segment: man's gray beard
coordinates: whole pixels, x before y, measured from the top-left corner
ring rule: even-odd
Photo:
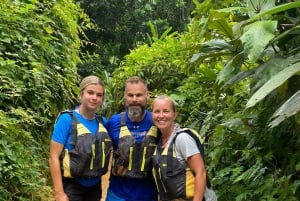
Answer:
[[[129,106],[127,109],[128,114],[129,118],[134,119],[142,117],[144,113],[145,109],[144,107],[134,108],[133,108]]]

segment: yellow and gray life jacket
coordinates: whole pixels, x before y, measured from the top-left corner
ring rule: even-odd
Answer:
[[[66,111],[71,115],[72,119],[72,127],[71,146],[75,148],[70,150],[66,149],[62,152],[61,157],[61,168],[63,176],[69,178],[82,177],[87,178],[96,177],[102,175],[106,173],[108,169],[109,159],[112,148],[112,143],[107,131],[102,122],[102,117],[96,114],[96,118],[99,124],[98,131],[96,135],[91,134],[89,130],[80,122],[76,118],[72,111]]]
[[[157,128],[153,125],[146,134],[144,138],[139,144],[136,140],[132,135],[126,125],[125,112],[121,112],[121,125],[120,130],[118,147],[114,154],[112,166],[112,174],[116,176],[121,176],[131,178],[143,178],[152,177],[152,156],[154,152],[156,146],[157,140]]]
[[[165,147],[162,151],[161,146],[161,140],[158,144],[153,156],[153,174],[158,190],[161,200],[172,200],[178,198],[191,199],[194,195],[194,174],[191,170],[186,163],[182,163],[176,158],[175,147],[175,141],[178,135],[182,133],[187,133],[193,137],[196,142],[202,157],[204,157],[204,149],[202,145],[203,141],[200,137],[200,135],[195,133],[196,131],[186,128],[176,133],[174,137],[167,147]]]

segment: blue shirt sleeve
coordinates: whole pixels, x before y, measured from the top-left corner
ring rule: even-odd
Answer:
[[[63,114],[60,114],[55,123],[51,139],[56,142],[62,144],[66,147],[68,147],[69,142],[72,130],[72,119],[70,114],[66,113],[61,113]]]
[[[119,114],[115,114],[110,117],[110,118],[106,123],[105,125],[109,135],[112,141],[113,146],[114,150],[116,150],[118,145],[120,129],[121,124],[120,120],[120,116]]]

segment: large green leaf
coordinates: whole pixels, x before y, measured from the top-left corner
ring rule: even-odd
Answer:
[[[289,117],[294,115],[299,112],[300,108],[300,90],[299,90],[282,105],[273,115],[271,119],[273,120],[269,123],[269,125],[271,128],[276,126],[282,122],[284,120]]]
[[[292,2],[280,5],[267,10],[263,12],[261,12],[254,16],[248,19],[246,23],[251,23],[251,22],[259,19],[265,16],[267,16],[277,14],[285,11],[288,10],[295,8],[299,8],[300,6],[300,1],[295,1],[297,2]]]
[[[258,21],[253,23],[246,26],[245,26],[243,35],[241,36],[241,40],[244,46],[245,51],[248,55],[249,60],[253,62],[255,62],[261,55],[265,48],[269,43],[270,40],[275,37],[275,33],[277,26],[277,21]]]
[[[229,42],[224,40],[218,39],[214,39],[203,43],[201,51],[202,52],[208,53],[214,51],[224,51],[233,52],[234,50],[233,45]]]
[[[251,92],[254,92],[264,85],[269,79],[277,74],[288,66],[294,63],[298,62],[299,61],[295,59],[297,58],[290,57],[286,58],[279,55],[273,55],[275,56],[271,58],[265,62],[261,65],[256,68],[255,69],[255,73],[252,78],[250,88],[251,86]]]
[[[300,62],[297,63],[292,65],[288,67],[281,71],[264,84],[259,90],[254,93],[254,94],[249,100],[246,105],[246,108],[252,107],[253,106],[260,101],[265,98],[268,94],[281,85],[288,79],[295,74],[300,72]]]
[[[257,0],[248,0],[248,15],[252,17],[256,15],[257,15],[258,12],[263,12],[267,11],[272,8],[275,7],[275,0],[263,0],[265,1]]]
[[[223,34],[225,37],[230,38],[234,38],[233,33],[232,26],[229,21],[227,17],[228,14],[225,12],[213,11],[212,10],[210,14],[211,18],[209,25],[208,23],[209,28],[211,28],[215,30],[218,30],[218,33]]]
[[[237,54],[230,59],[225,66],[218,75],[217,81],[219,84],[223,82],[223,81],[227,82],[223,85],[229,85],[235,83],[235,82],[240,80],[241,77],[240,76],[239,70],[244,60],[244,52],[241,52]],[[238,77],[240,78],[237,78]]]

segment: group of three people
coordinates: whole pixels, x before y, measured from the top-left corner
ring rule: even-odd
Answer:
[[[104,83],[96,76],[91,75],[84,78],[81,82],[79,88],[79,95],[80,105],[73,110],[61,113],[56,120],[50,144],[50,156],[49,163],[56,201],[99,201],[102,195],[101,186],[101,177],[108,169],[111,147],[114,150],[109,184],[105,201],[145,201],[168,200],[186,200],[203,201],[206,185],[206,172],[203,159],[196,143],[192,137],[184,132],[176,136],[182,130],[175,120],[177,115],[175,102],[170,97],[163,95],[157,97],[153,100],[151,112],[147,110],[147,102],[150,97],[146,82],[139,77],[133,76],[126,80],[124,92],[125,112],[113,115],[107,120],[103,117],[96,114],[97,108],[103,104],[105,93]],[[169,160],[177,167],[172,167],[173,176],[169,176],[169,169],[165,166],[170,166]],[[169,153],[171,143],[173,152]],[[175,135],[176,140],[172,145]]]

